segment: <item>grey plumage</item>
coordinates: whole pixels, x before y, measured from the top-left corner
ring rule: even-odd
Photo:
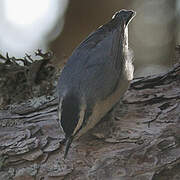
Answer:
[[[120,98],[128,87],[129,81],[133,78],[132,54],[128,47],[128,40],[127,27],[129,22],[134,15],[134,11],[121,10],[115,14],[112,20],[99,28],[88,36],[74,51],[71,57],[70,57],[61,74],[58,83],[59,105],[59,117],[60,123],[65,133],[67,139],[71,139],[69,142],[72,142],[72,140],[84,127],[91,123],[90,120],[94,119],[93,126],[98,122],[100,118],[106,114]],[[97,112],[93,117],[93,113],[97,105],[103,106],[103,103],[107,104],[104,110],[100,110],[100,116]],[[72,113],[73,118],[69,117],[68,111]],[[78,108],[76,109],[71,103],[74,103]],[[69,144],[66,153],[66,155],[70,145]],[[72,98],[72,102],[68,100]]]
[[[120,40],[121,34],[124,29],[118,29],[112,25],[110,27],[105,25],[101,27],[95,32],[89,35],[85,41],[83,41],[81,45],[76,49],[74,51],[72,55],[69,59],[60,77],[59,82],[59,93],[64,93],[71,90],[76,91],[82,96],[86,96],[90,99],[95,96],[100,99],[105,97],[112,92],[116,85],[121,73],[122,68],[119,67],[122,66],[124,59],[122,46],[117,46]],[[88,84],[91,84],[90,88]]]

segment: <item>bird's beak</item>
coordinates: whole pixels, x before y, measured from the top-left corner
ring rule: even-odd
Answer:
[[[64,160],[66,158],[68,153],[69,149],[74,137],[72,136],[71,136],[67,138],[66,143],[65,151],[64,156]]]

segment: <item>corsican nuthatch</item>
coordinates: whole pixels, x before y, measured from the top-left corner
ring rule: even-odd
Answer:
[[[117,103],[128,88],[130,82],[133,78],[133,74],[134,68],[132,64],[133,55],[128,46],[128,25],[131,19],[135,16],[135,12],[131,10],[121,10],[115,14],[110,22],[100,27],[94,32],[92,33],[76,48],[67,62],[60,76],[58,83],[58,90],[59,100],[58,109],[59,123],[65,134],[66,147],[64,157],[66,157],[70,146],[73,140],[78,138],[96,125],[103,116]]]

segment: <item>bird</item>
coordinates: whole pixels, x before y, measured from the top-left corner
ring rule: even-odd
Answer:
[[[90,34],[72,53],[59,76],[57,88],[58,94],[58,122],[65,135],[64,143],[66,143],[65,148],[64,159],[67,155],[72,142],[80,137],[95,126],[119,101],[128,88],[131,80],[133,79],[133,74],[134,70],[133,61],[134,57],[132,49],[129,48],[128,43],[128,27],[129,23],[134,17],[136,13],[135,11],[122,9],[114,14],[111,20]]]

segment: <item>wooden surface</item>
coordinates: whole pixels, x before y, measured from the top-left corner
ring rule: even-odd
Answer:
[[[180,64],[176,64],[173,69],[164,74],[154,76],[144,77],[133,80],[129,89],[120,103],[115,107],[113,111],[104,118],[95,128],[80,139],[80,140],[73,143],[68,155],[67,159],[63,160],[64,146],[60,143],[63,137],[63,133],[59,128],[57,122],[57,101],[56,97],[40,97],[18,104],[12,106],[7,110],[0,110],[0,180],[7,180],[11,179],[20,180],[31,180],[35,179],[40,180],[57,180],[64,179],[68,180],[72,179],[85,180],[85,179],[100,180],[170,180],[180,179]]]

